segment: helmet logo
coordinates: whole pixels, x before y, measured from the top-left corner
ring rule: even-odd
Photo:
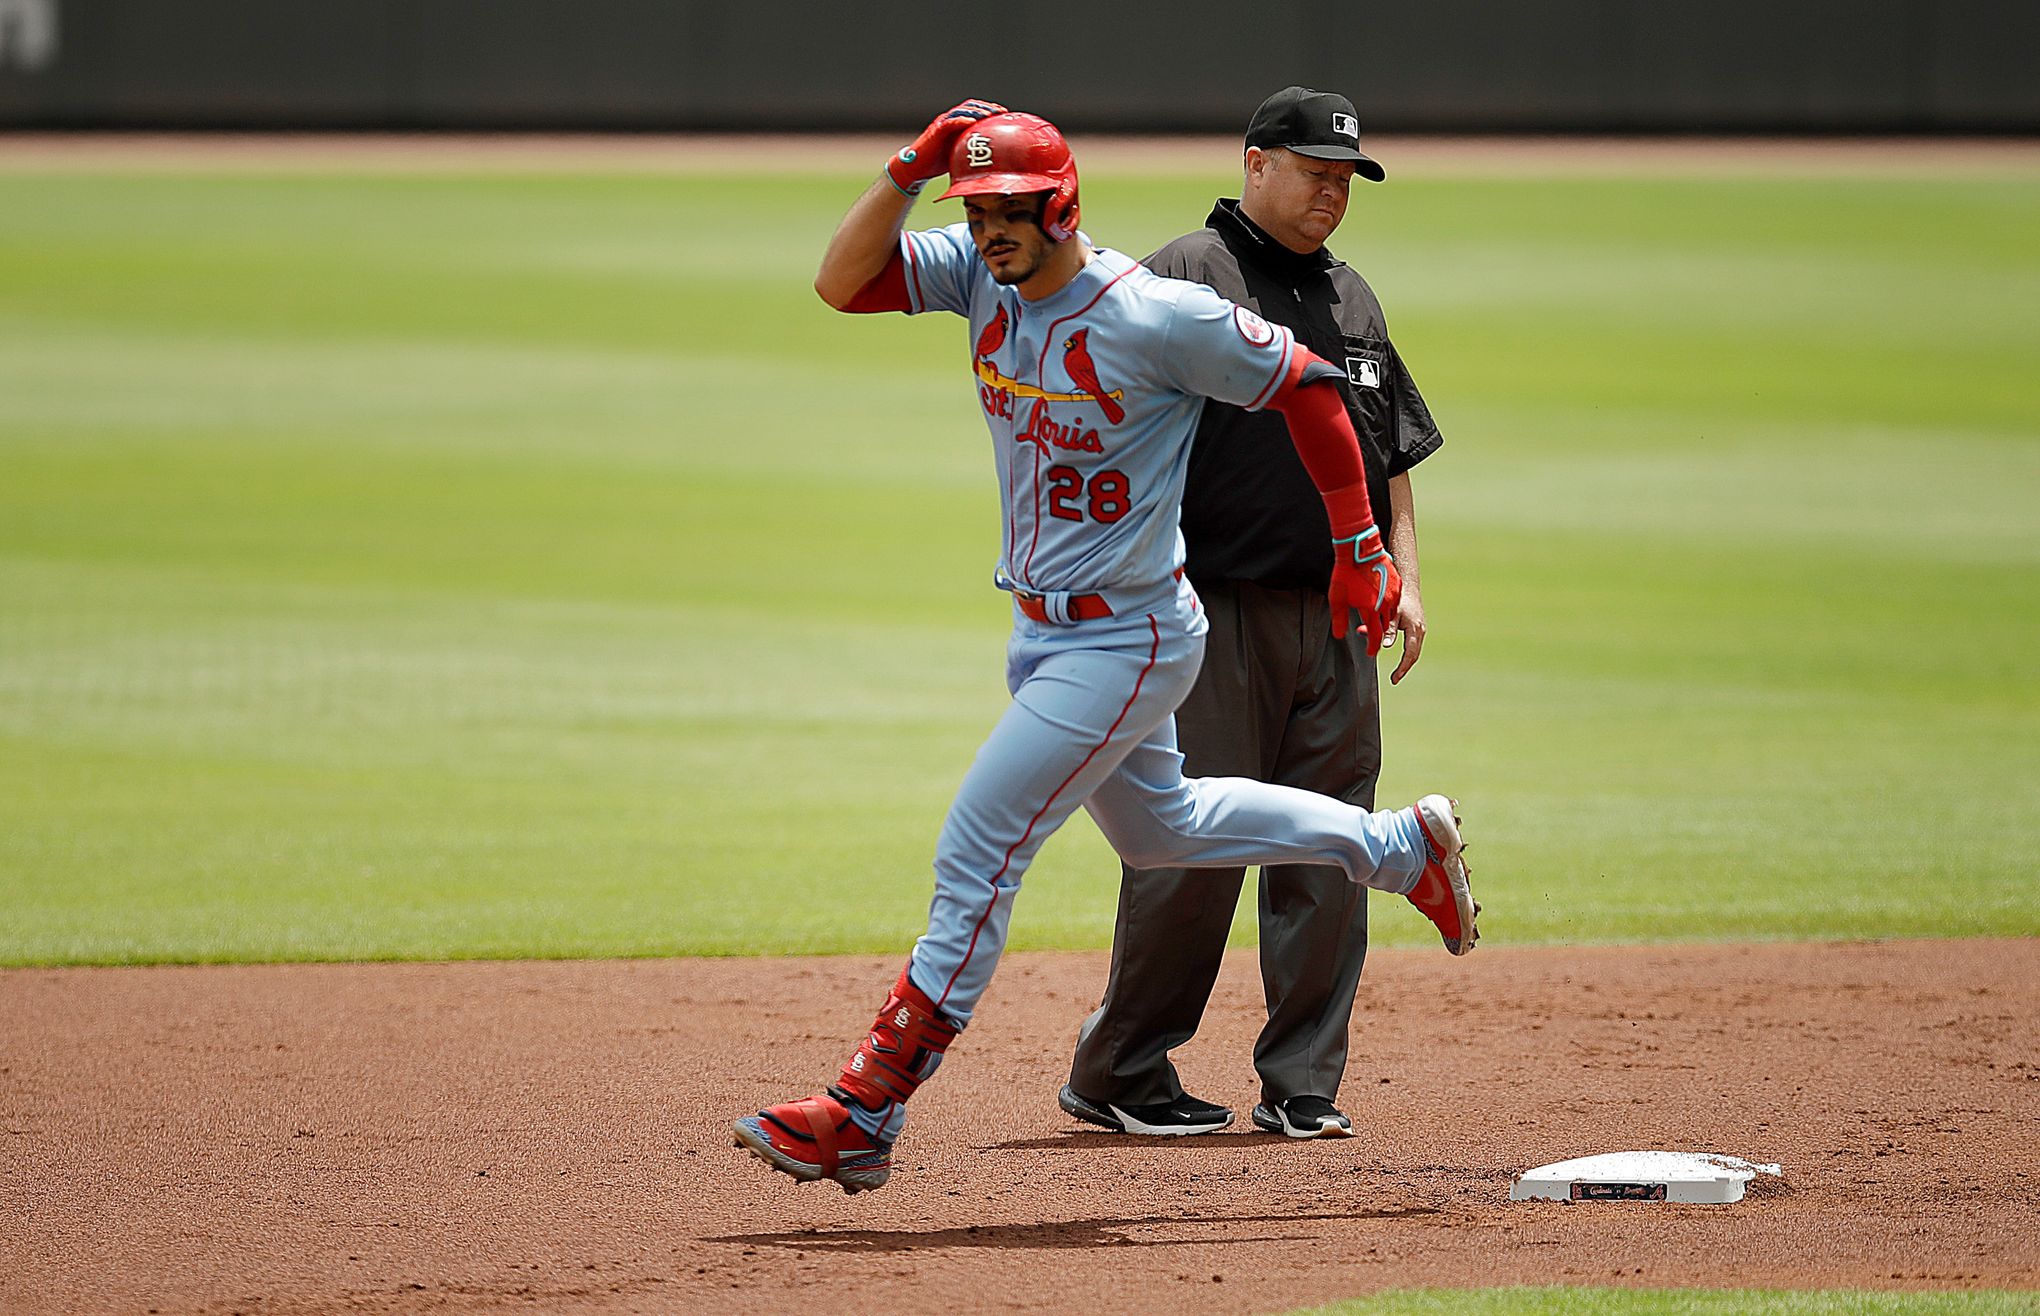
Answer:
[[[992,141],[982,133],[972,133],[965,141],[967,166],[976,169],[988,168],[993,162]]]

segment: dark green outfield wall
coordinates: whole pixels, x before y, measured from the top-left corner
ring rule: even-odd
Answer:
[[[1620,0],[1405,0],[1401,3],[1304,4],[1297,0],[983,4],[707,3],[697,0],[0,0],[0,126],[82,126],[903,129],[966,94],[1037,108],[1074,130],[1237,130],[1258,97],[1293,80],[1349,91],[1370,128],[1399,130],[2040,131],[2040,0],[1720,0],[1716,4]]]

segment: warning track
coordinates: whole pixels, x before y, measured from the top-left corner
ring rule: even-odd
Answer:
[[[50,133],[0,133],[0,171],[347,172],[454,174],[513,172],[651,173],[655,174],[873,172],[902,139],[890,136],[608,134]],[[1464,176],[1693,176],[2040,177],[2040,138],[1549,137],[1368,135],[1368,146],[1397,179]],[[1230,136],[1131,137],[1074,134],[1070,141],[1088,177],[1204,173],[1229,181],[1237,171],[1240,143]]]

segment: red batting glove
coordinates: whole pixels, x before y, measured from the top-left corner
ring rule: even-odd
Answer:
[[[885,174],[901,193],[910,197],[918,194],[925,183],[948,172],[950,157],[957,137],[972,124],[987,117],[1007,112],[1004,106],[993,102],[973,99],[965,101],[938,115],[913,142],[896,153],[885,165]]]
[[[1328,596],[1334,637],[1343,638],[1348,634],[1350,612],[1357,612],[1368,641],[1368,656],[1377,655],[1395,621],[1402,593],[1402,578],[1383,546],[1379,530],[1373,522],[1364,482],[1322,494],[1331,517],[1333,536],[1333,564]]]

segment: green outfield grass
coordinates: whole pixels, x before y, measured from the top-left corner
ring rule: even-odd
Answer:
[[[821,244],[863,178],[10,174],[0,188],[0,963],[900,951],[924,921],[933,840],[949,795],[1002,702],[1003,598],[991,589],[996,497],[955,320],[836,317],[807,288]],[[1416,476],[1431,643],[1417,674],[1389,698],[1384,802],[1445,788],[1466,801],[1488,943],[2032,934],[2040,908],[2040,179],[1487,179],[1399,177],[1361,194],[1336,247],[1371,276],[1449,442]],[[1117,868],[1083,820],[1049,843],[1018,907],[1016,947],[1107,945]],[[1089,232],[1138,255],[1201,219],[1224,171],[1202,178],[1087,178]],[[1431,941],[1415,914],[1380,902],[1380,941]]]

